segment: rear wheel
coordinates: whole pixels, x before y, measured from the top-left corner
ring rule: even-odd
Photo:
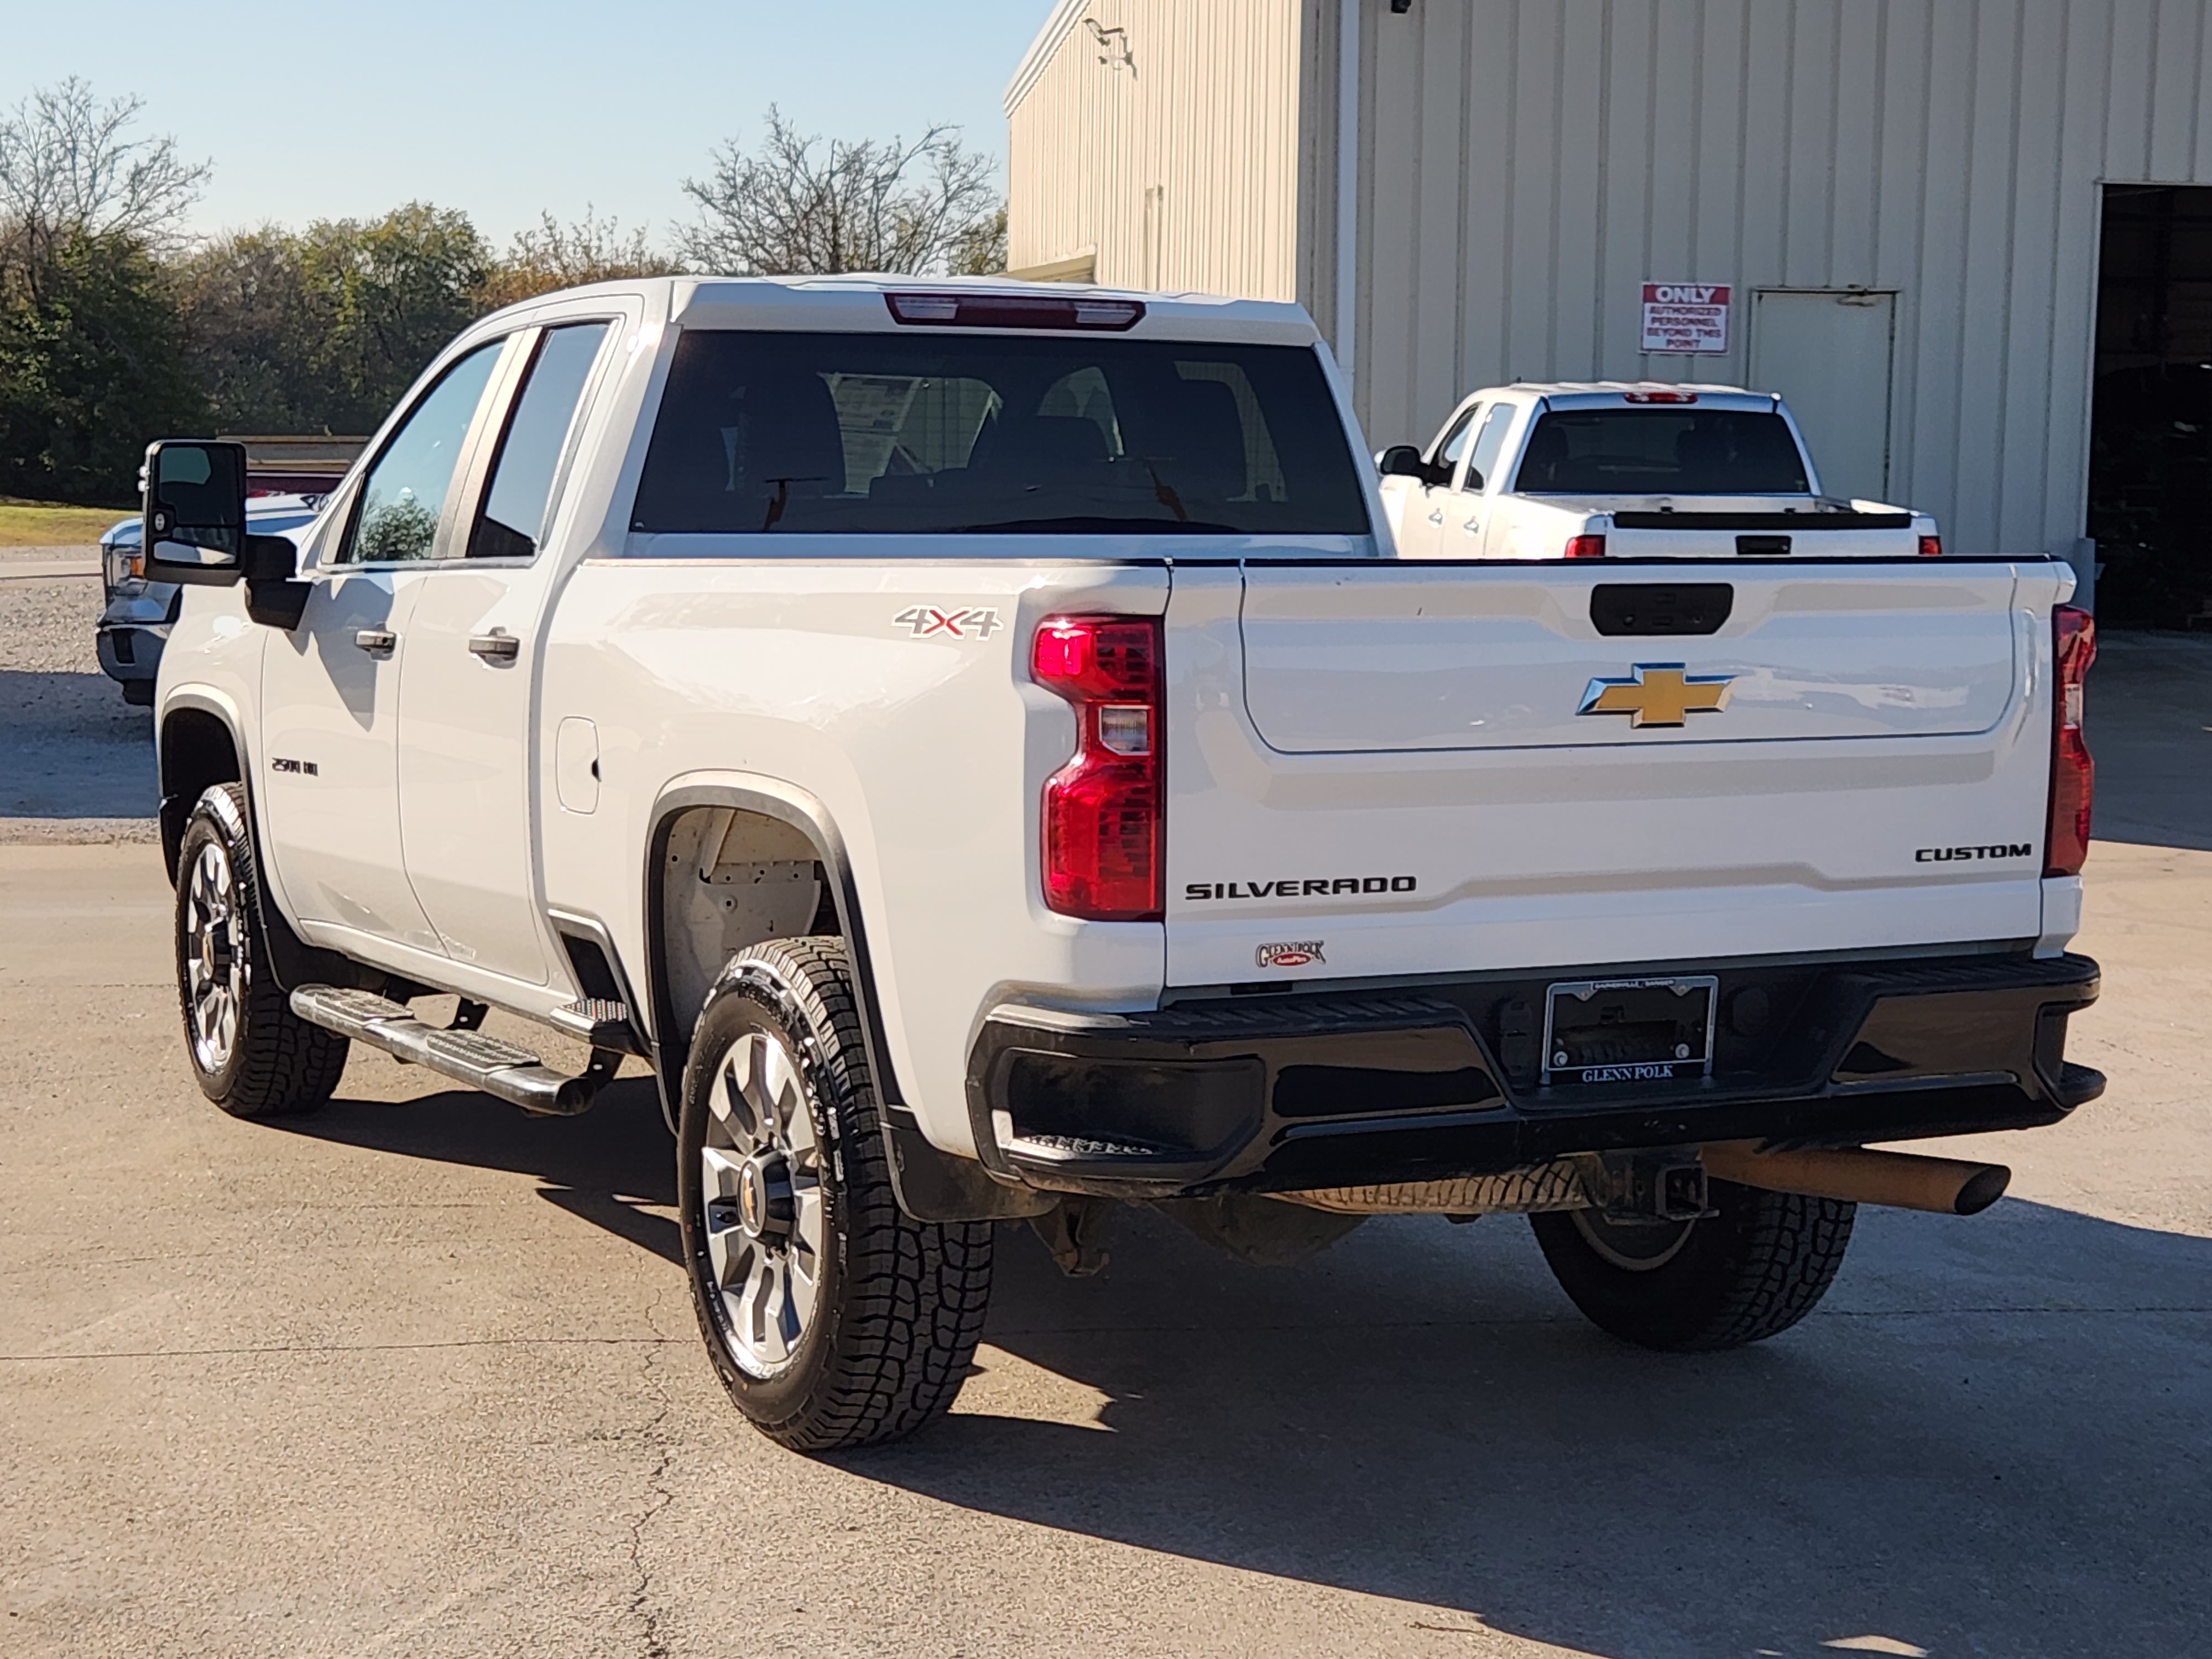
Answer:
[[[212,787],[202,796],[187,823],[180,845],[175,897],[178,986],[188,1057],[201,1091],[230,1115],[252,1118],[305,1109],[328,1100],[341,1078],[349,1047],[347,1040],[298,1018],[267,968],[256,867],[242,785],[229,783]]]
[[[1784,1331],[1809,1314],[1832,1284],[1849,1244],[1856,1206],[1841,1200],[1772,1193],[1713,1180],[1708,1182],[1709,1202],[1717,1213],[1689,1222],[1612,1222],[1593,1209],[1540,1213],[1530,1218],[1538,1242],[1559,1283],[1583,1315],[1607,1333],[1649,1348],[1677,1351],[1713,1351],[1744,1346]]]
[[[840,940],[825,937],[771,942],[743,951],[726,967],[700,1014],[684,1079],[678,1151],[680,1226],[696,1313],[719,1376],[737,1407],[773,1440],[798,1450],[825,1450],[899,1437],[948,1409],[967,1372],[987,1310],[993,1253],[990,1224],[927,1224],[905,1215],[893,1193],[849,973]]]

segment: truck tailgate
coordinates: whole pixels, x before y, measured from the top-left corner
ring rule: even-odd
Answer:
[[[2050,767],[2049,615],[2063,577],[2043,562],[1747,568],[1736,561],[1686,568],[1284,564],[1177,570],[1169,611],[1168,963],[1170,983],[1193,985],[1651,962],[2035,938],[2040,927],[2042,843]]]

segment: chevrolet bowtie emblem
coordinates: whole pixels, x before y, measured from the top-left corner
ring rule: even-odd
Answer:
[[[1683,664],[1640,664],[1634,666],[1632,678],[1622,679],[1594,678],[1589,682],[1577,714],[1628,714],[1632,728],[1650,726],[1682,726],[1690,714],[1717,712],[1727,707],[1733,675],[1687,675]]]

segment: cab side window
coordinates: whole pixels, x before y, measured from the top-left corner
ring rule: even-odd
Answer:
[[[469,557],[532,557],[542,541],[557,469],[594,362],[612,325],[605,321],[550,327],[538,342],[522,391],[515,401],[467,550]]]
[[[1502,404],[1492,407],[1475,439],[1463,488],[1470,491],[1482,490],[1495,467],[1515,413],[1514,404]]]
[[[1431,458],[1431,464],[1456,471],[1461,457],[1464,453],[1476,416],[1480,411],[1479,407],[1467,410],[1455,421],[1440,441]]]
[[[501,341],[481,346],[453,365],[414,408],[365,474],[352,524],[334,562],[359,564],[427,560],[435,556],[438,528],[448,495],[454,486],[461,452],[504,343]]]

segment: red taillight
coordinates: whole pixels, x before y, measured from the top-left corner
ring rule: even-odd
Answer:
[[[1937,557],[1942,556],[1942,544],[1940,536],[1929,535],[1918,538],[1918,555],[1924,557]]]
[[[1000,293],[939,290],[885,294],[886,305],[896,323],[910,325],[1023,328],[1037,330],[1127,331],[1146,314],[1141,301],[1082,296],[1066,298]]]
[[[1632,404],[1695,404],[1698,401],[1698,394],[1677,391],[1654,391],[1631,392],[1624,394],[1624,401]]]
[[[1569,559],[1583,559],[1601,558],[1606,556],[1606,536],[1584,534],[1571,538],[1566,542],[1565,556]]]
[[[1097,616],[1050,617],[1038,626],[1032,648],[1032,677],[1038,684],[1070,702],[1077,720],[1076,753],[1045,785],[1042,803],[1042,887],[1047,907],[1060,914],[1099,921],[1158,921],[1164,911],[1159,725],[1162,703],[1162,635],[1159,618]]]
[[[2094,788],[2094,763],[2082,732],[2085,679],[2096,654],[2094,623],[2088,612],[2063,605],[2054,611],[2054,740],[2045,875],[2052,877],[2078,875],[2085,862],[2089,843]]]

